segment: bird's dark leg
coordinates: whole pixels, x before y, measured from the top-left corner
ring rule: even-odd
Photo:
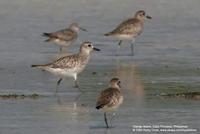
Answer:
[[[62,53],[62,46],[60,46],[60,53]]]
[[[134,38],[131,42],[131,51],[133,57],[134,55],[134,44],[135,40]]]
[[[120,40],[118,44],[118,51],[116,55],[117,57],[119,55],[120,47],[121,49],[122,40]]]
[[[75,85],[74,86],[75,88],[79,88],[78,82],[79,81],[75,80]]]
[[[118,44],[120,46],[121,46],[122,40],[120,40]]]
[[[59,86],[62,80],[62,78],[60,78],[57,82],[58,87]]]
[[[58,87],[60,84],[62,80],[62,78],[60,78],[57,82],[56,90],[56,94],[58,91]]]
[[[134,43],[131,43],[131,51],[133,57],[134,55]]]
[[[109,128],[107,121],[106,112],[104,114],[104,118],[106,125],[107,128]]]

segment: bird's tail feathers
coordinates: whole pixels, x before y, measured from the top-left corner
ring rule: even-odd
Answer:
[[[39,68],[43,69],[47,66],[45,65],[31,65],[31,67],[35,68]]]
[[[104,34],[104,36],[108,36],[112,35],[112,32],[111,32]]]
[[[46,37],[50,37],[51,35],[51,33],[43,33],[42,36]]]
[[[96,109],[100,109],[104,107],[104,105],[100,105],[96,106]]]

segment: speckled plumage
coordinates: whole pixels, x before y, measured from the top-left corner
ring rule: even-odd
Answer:
[[[44,65],[42,66],[45,67],[53,68],[68,69],[75,69],[80,70],[78,72],[80,72],[81,69],[82,71],[83,70],[85,66],[88,62],[90,57],[90,55],[82,55],[78,53],[78,54],[71,55],[63,57],[51,63]]]
[[[63,77],[64,78],[67,77],[73,77],[75,81],[75,86],[77,86],[77,75],[83,71],[88,62],[90,58],[90,55],[93,50],[99,51],[99,49],[93,47],[92,43],[90,42],[85,42],[81,45],[79,53],[73,55],[65,56],[51,63],[40,65],[32,65],[32,67],[36,67],[49,72],[60,77],[62,77],[61,78],[58,82],[58,86]]]

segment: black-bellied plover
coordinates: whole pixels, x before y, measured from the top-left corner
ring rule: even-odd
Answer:
[[[120,48],[120,46],[123,40],[131,40],[131,45],[132,55],[134,55],[134,46],[135,38],[141,34],[142,32],[145,18],[151,19],[151,17],[147,15],[146,15],[145,11],[141,10],[140,10],[138,11],[137,11],[134,17],[127,20],[123,22],[119,25],[112,31],[105,34],[103,35],[108,36],[112,36],[118,38],[120,40],[118,44]]]
[[[42,65],[32,65],[32,67],[36,67],[49,72],[60,77],[61,78],[57,81],[57,85],[58,87],[63,78],[69,77],[73,77],[75,81],[75,87],[78,88],[77,75],[83,71],[88,62],[90,58],[91,53],[93,50],[98,51],[100,51],[100,49],[94,47],[92,43],[90,42],[83,42],[81,45],[79,53],[71,55],[70,55],[60,58],[57,60],[51,63]]]
[[[109,128],[108,121],[107,122],[106,112],[112,111],[119,107],[122,104],[123,100],[123,96],[121,92],[121,88],[120,81],[118,78],[112,78],[110,81],[110,87],[102,91],[99,97],[98,98],[96,105],[96,109],[102,109],[103,112],[104,110],[104,118],[106,125],[107,128]]]
[[[81,29],[83,31],[87,31],[86,29],[82,28],[76,23],[72,23],[69,27],[70,28],[63,29],[55,32],[49,33],[43,33],[43,36],[48,37],[48,39],[44,41],[48,42],[52,42],[57,45],[60,46],[60,51],[62,51],[62,47],[67,47],[71,45],[77,38],[78,37],[78,33]]]

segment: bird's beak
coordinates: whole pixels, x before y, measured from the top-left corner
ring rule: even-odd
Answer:
[[[96,51],[100,51],[100,49],[94,47],[93,50]]]
[[[87,30],[81,27],[80,28],[79,26],[80,30],[87,32]]]
[[[147,15],[146,16],[147,19],[152,19],[152,17]]]
[[[120,80],[117,84],[121,89],[121,83]]]

